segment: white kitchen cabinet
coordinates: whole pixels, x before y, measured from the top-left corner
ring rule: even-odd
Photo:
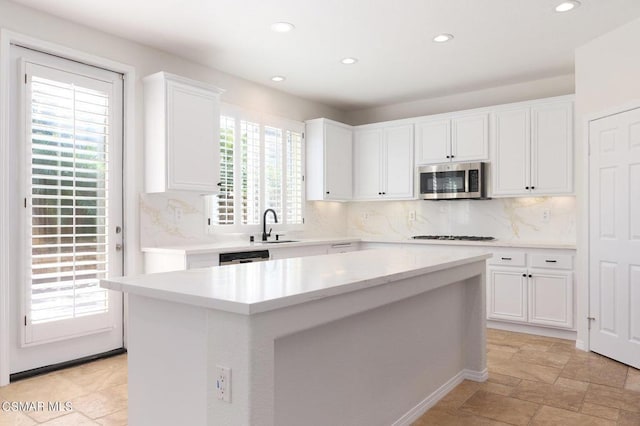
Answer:
[[[492,197],[498,197],[556,195],[567,194],[573,192],[573,102],[571,97],[564,97],[551,101],[525,103],[499,109],[494,114],[492,142]]]
[[[363,200],[372,200],[382,198],[381,189],[383,184],[382,157],[382,150],[384,134],[382,129],[368,129],[354,131],[354,144],[353,148],[354,162],[353,174],[354,180],[354,199]]]
[[[495,252],[493,258],[489,259],[487,279],[487,315],[489,320],[498,320],[568,329],[572,329],[574,322],[574,311],[572,255],[545,250],[525,251],[514,249],[508,249]]]
[[[449,116],[423,121],[416,123],[416,165],[433,164],[451,162],[483,161],[489,159],[489,141],[488,112],[472,114],[453,114]]]
[[[354,136],[354,200],[384,200],[413,199],[414,166],[413,153],[413,124],[380,128],[368,128],[356,129]]]
[[[219,107],[221,90],[210,85],[163,72],[159,72],[144,78],[145,146],[145,188],[147,192],[162,192],[174,190],[199,192],[209,194],[218,192],[219,174],[219,124],[220,118]]]
[[[570,272],[562,272],[537,269],[530,269],[528,277],[528,306],[529,316],[528,321],[533,324],[536,324],[567,328],[572,328],[573,324],[573,274]]]
[[[492,267],[488,269],[488,295],[487,314],[489,319],[499,319],[520,322],[527,322],[527,287],[526,274],[524,269],[510,268],[496,268]]]
[[[323,118],[306,121],[306,200],[326,200],[347,201],[352,199],[352,130],[351,126]]]

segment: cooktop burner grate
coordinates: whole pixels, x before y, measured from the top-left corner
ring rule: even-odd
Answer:
[[[494,237],[478,236],[465,236],[443,235],[421,235],[417,236],[413,236],[412,239],[436,240],[453,240],[474,241],[490,241],[495,239]]]

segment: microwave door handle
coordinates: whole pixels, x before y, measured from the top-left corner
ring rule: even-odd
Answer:
[[[469,186],[469,171],[470,170],[466,169],[464,171],[464,180],[465,194],[469,194],[470,189]]]

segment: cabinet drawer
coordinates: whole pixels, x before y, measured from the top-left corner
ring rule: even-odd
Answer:
[[[539,268],[556,269],[572,269],[573,265],[573,259],[571,255],[555,254],[531,254],[531,267]]]
[[[526,266],[526,254],[522,252],[510,252],[506,251],[504,252],[496,252],[493,257],[488,260],[489,264],[497,265],[512,266]]]

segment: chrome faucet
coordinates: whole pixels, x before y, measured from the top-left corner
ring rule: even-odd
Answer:
[[[274,213],[273,214],[275,224],[276,223],[278,223],[277,216],[276,212],[273,209],[269,208],[264,211],[263,216],[263,224],[262,241],[267,241],[267,239],[271,234],[272,229],[270,228],[269,232],[267,234],[266,229],[266,217],[268,212]]]

